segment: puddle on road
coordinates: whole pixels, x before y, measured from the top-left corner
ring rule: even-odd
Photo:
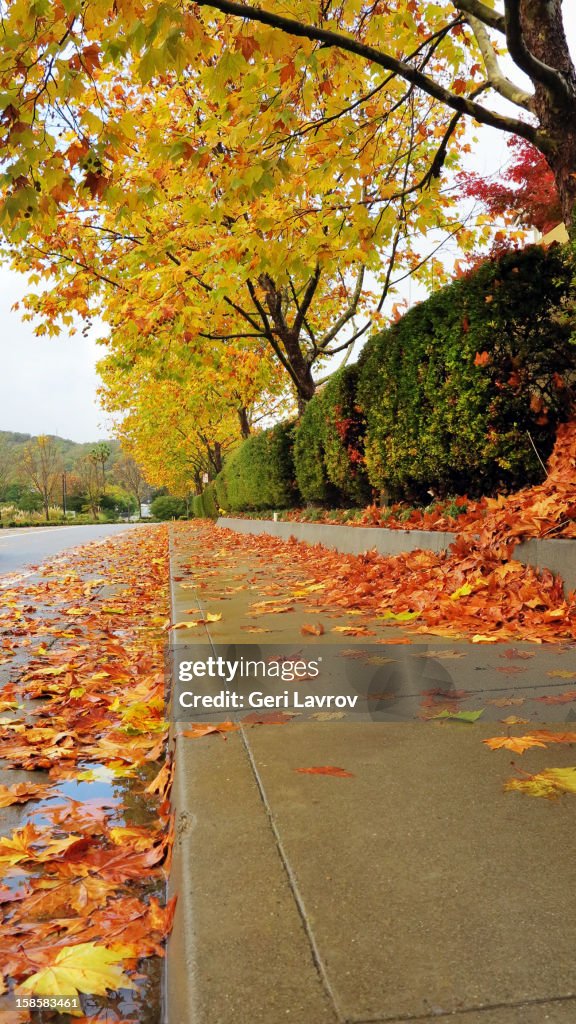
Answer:
[[[145,826],[157,820],[154,800],[143,791],[158,771],[157,764],[150,764],[140,769],[132,778],[109,781],[68,780],[55,782],[54,790],[49,798],[21,807],[20,825],[31,823],[38,828],[50,826],[55,837],[69,835],[65,829],[54,831],[54,825],[47,812],[58,807],[69,806],[73,814],[77,804],[80,815],[83,807],[88,814],[105,814],[108,825],[114,827]],[[136,1024],[158,1024],[162,1020],[161,999],[164,962],[159,956],[140,959],[131,979],[137,987],[133,990],[121,989],[100,997],[81,994],[80,999],[83,1013],[86,1017],[97,1016],[97,1020],[111,1024],[117,1021],[132,1021]],[[146,903],[153,896],[163,903],[166,895],[166,880],[161,874],[136,884],[137,895]],[[38,871],[15,868],[0,881],[3,886],[15,893],[30,879],[44,877],[40,865]],[[73,1024],[77,1016],[45,1010],[32,1010],[29,1019],[34,1024]],[[0,1022],[6,1009],[14,1009],[14,995],[0,998]],[[105,766],[90,762],[83,762],[78,765],[78,771],[101,769]],[[129,882],[118,887],[118,895],[128,895],[135,890]],[[37,921],[46,919],[38,915]]]

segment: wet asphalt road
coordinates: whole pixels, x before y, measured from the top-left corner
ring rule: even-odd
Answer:
[[[140,523],[122,523],[117,524],[82,525],[76,526],[23,528],[0,530],[0,587],[4,574],[24,574],[29,572],[42,561],[59,555],[70,549],[93,541],[120,534],[125,531],[140,528]]]

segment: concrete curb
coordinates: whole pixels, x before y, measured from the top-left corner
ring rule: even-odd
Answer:
[[[407,531],[373,527],[355,527],[299,522],[241,519],[220,516],[216,524],[242,534],[268,535],[287,540],[291,537],[309,544],[318,544],[345,553],[357,555],[373,549],[384,555],[395,555],[420,549],[430,550],[439,553],[448,549],[458,536],[451,532],[413,530]],[[540,570],[547,569],[561,577],[567,591],[576,590],[576,540],[555,540],[535,539],[518,544],[513,557],[522,563]]]

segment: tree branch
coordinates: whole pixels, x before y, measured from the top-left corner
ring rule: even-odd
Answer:
[[[532,79],[545,86],[556,96],[561,97],[563,101],[573,102],[575,97],[564,75],[560,72],[541,61],[530,52],[525,42],[520,19],[520,0],[505,0],[506,22],[506,39],[509,52],[518,67],[522,70]]]
[[[304,294],[301,304],[296,301],[297,309],[297,314],[294,321],[293,330],[295,334],[299,335],[301,329],[306,317],[309,308],[319,283],[321,273],[319,264],[317,264],[313,275],[310,279],[306,288]]]
[[[355,314],[362,292],[363,283],[365,272],[365,267],[361,266],[358,275],[353,295],[349,306],[339,318],[333,326],[315,347],[318,352],[324,352],[327,346],[337,335],[342,328]]]
[[[480,21],[485,25],[505,34],[505,17],[492,9],[480,0],[454,0],[456,8],[468,15],[472,16]]]
[[[320,42],[326,47],[333,47],[355,54],[372,63],[396,74],[436,99],[462,114],[466,114],[479,122],[511,134],[516,134],[535,144],[543,151],[550,148],[550,144],[544,134],[538,132],[537,128],[518,119],[501,115],[484,107],[465,96],[454,93],[401,59],[396,58],[385,52],[363,43],[346,34],[307,24],[232,0],[197,0],[197,6],[213,8],[227,14],[255,21],[281,30],[294,36]],[[516,4],[519,0],[506,0]]]
[[[530,111],[531,101],[534,96],[514,84],[502,71],[499,65],[495,51],[487,31],[485,25],[474,16],[469,16],[468,21],[478,44],[485,66],[489,85],[501,95],[516,105]]]

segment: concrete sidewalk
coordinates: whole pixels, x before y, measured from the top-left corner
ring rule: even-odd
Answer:
[[[576,671],[575,650],[516,643],[511,661],[501,657],[508,645],[481,646],[432,638],[429,646],[459,688],[472,693],[459,707],[485,709],[477,724],[420,721],[422,694],[398,692],[389,722],[293,721],[285,725],[244,725],[238,732],[195,739],[177,736],[187,725],[175,725],[176,763],[174,798],[177,834],[171,885],[180,897],[168,958],[168,1024],[384,1024],[447,1018],[459,1024],[575,1024],[576,996],[573,834],[576,800],[569,795],[556,802],[501,791],[503,781],[515,773],[511,761],[528,772],[576,763],[571,746],[531,750],[523,756],[487,749],[480,740],[507,732],[500,720],[511,714],[531,720],[520,733],[545,720],[555,726],[574,719],[574,704],[534,704],[534,696],[562,692],[575,684],[545,673]],[[222,619],[208,626],[172,633],[178,646],[202,639],[213,644],[250,642],[246,629],[255,623],[273,630],[257,640],[302,645],[301,625],[319,618],[298,601],[293,612],[252,617],[251,603],[266,598],[268,585],[286,586],[252,555],[240,563],[221,554],[206,573],[210,555],[190,529],[173,533],[173,621],[189,620],[191,607],[222,613]],[[345,768],[352,777],[299,774],[297,768],[329,765]],[[377,638],[402,639],[401,630],[378,624]],[[307,640],[316,649],[331,641],[324,636]],[[406,647],[381,647],[391,659]],[[329,623],[355,621],[336,611]],[[521,666],[521,675],[504,672],[509,666]]]

